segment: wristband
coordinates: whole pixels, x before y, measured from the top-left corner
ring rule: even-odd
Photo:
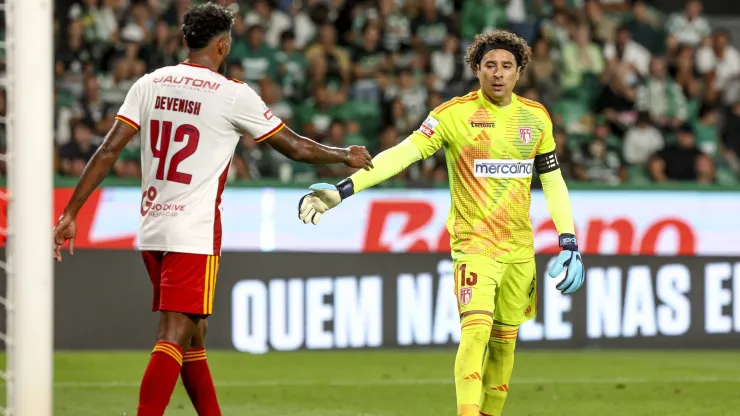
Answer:
[[[336,186],[342,200],[346,199],[354,194],[354,184],[350,178],[346,178],[338,183]]]
[[[565,250],[578,251],[578,246],[576,236],[573,234],[561,234],[559,237],[559,247]]]

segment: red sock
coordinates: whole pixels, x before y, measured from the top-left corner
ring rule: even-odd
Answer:
[[[212,378],[206,358],[205,348],[199,348],[195,349],[191,348],[184,356],[181,374],[183,383],[196,411],[199,416],[221,416],[221,412]]]
[[[178,376],[182,367],[183,351],[181,347],[169,342],[161,341],[156,343],[152,353],[141,384],[138,411],[136,416],[163,416],[177,382]]]

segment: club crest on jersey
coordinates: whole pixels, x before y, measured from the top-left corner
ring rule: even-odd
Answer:
[[[463,307],[464,306],[468,305],[472,298],[472,288],[470,287],[462,287],[459,292],[459,297],[460,303]]]
[[[525,145],[530,143],[532,139],[532,131],[531,127],[520,127],[519,129],[519,133],[520,139]]]
[[[429,116],[422,124],[417,131],[426,137],[431,138],[434,134],[436,128],[439,124],[439,121],[434,118]]]

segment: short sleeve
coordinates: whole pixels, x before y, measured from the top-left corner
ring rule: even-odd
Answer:
[[[256,92],[244,83],[236,95],[232,110],[231,120],[233,124],[239,131],[247,133],[253,137],[255,141],[260,142],[272,136],[284,127],[284,122],[272,112]]]
[[[147,77],[143,77],[134,83],[134,85],[129,90],[124,101],[116,115],[116,119],[129,125],[138,131],[140,130],[141,110],[143,84],[146,82]]]
[[[445,125],[439,115],[432,111],[417,130],[413,132],[409,138],[421,152],[423,158],[425,159],[432,155],[444,145],[449,140],[450,136],[448,129],[449,126]]]

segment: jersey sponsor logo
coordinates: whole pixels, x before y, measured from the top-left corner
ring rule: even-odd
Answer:
[[[419,132],[428,138],[431,138],[433,135],[437,126],[439,125],[439,121],[433,117],[429,116],[422,124],[417,131]]]
[[[484,107],[480,107],[476,112],[472,114],[468,121],[471,127],[476,128],[495,128],[495,123],[491,114]]]
[[[155,77],[151,82],[173,85],[193,89],[204,89],[213,91],[217,91],[220,87],[220,83],[213,81],[209,81],[190,77],[180,76],[173,76],[170,75],[166,76]]]
[[[163,216],[172,217],[176,217],[181,212],[185,212],[185,205],[181,204],[167,203],[163,204],[155,202],[158,192],[154,186],[150,186],[149,189],[142,194],[141,209],[141,216],[159,217]]]
[[[464,306],[468,305],[472,298],[472,288],[470,287],[465,287],[460,289],[459,293],[459,297],[461,305]]]
[[[523,160],[477,159],[474,160],[474,177],[506,178],[524,178],[531,177],[533,172],[533,159]]]
[[[520,127],[519,130],[519,135],[520,139],[525,145],[530,143],[532,139],[532,131],[531,127]]]

